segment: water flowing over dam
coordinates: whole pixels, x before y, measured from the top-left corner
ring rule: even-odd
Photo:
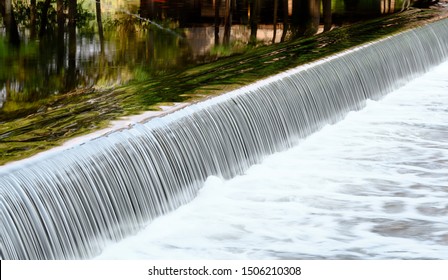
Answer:
[[[238,259],[261,260],[290,259],[401,259],[448,259],[448,188],[448,141],[448,60],[378,101],[369,101],[362,110],[351,112],[336,124],[328,125],[305,139],[293,148],[267,156],[260,164],[253,165],[241,175],[228,180],[210,176],[193,201],[155,220],[136,234],[105,247],[98,259]]]
[[[195,104],[171,114],[136,125],[129,129],[118,131],[39,160],[3,168],[0,172],[0,259],[60,259],[89,258],[99,254],[109,241],[117,241],[137,232],[155,218],[192,200],[208,178],[214,176],[229,179],[241,174],[268,155],[291,148],[302,139],[325,126],[339,121],[349,112],[363,108],[368,99],[376,100],[414,78],[446,60],[448,56],[448,20],[442,20],[314,63],[294,69],[224,95]]]

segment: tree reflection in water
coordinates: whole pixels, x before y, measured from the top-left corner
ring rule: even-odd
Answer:
[[[258,79],[307,61],[311,54],[320,53],[320,48],[337,42],[329,53],[357,44],[355,38],[374,29],[379,33],[383,27],[358,28],[354,34],[341,28],[321,39],[313,38],[298,44],[294,40],[277,48],[255,48],[256,46],[277,43],[302,35],[313,35],[317,26],[306,22],[307,18],[316,20],[318,10],[302,11],[302,22],[294,18],[296,8],[306,0],[184,0],[180,1],[168,0],[30,0],[24,1],[0,0],[1,23],[0,32],[0,165],[12,159],[16,159],[59,144],[65,139],[102,127],[108,121],[126,113],[135,113],[152,108],[161,102],[182,102],[197,89],[209,92]],[[359,0],[346,11],[346,0],[329,0],[332,8],[329,14],[328,1],[318,31],[326,30],[351,20],[358,20],[401,9],[401,0],[376,1]],[[237,53],[245,54],[198,67],[193,66],[214,61],[224,56],[231,56]],[[400,20],[400,24],[405,24],[407,20]]]
[[[54,94],[65,93],[77,88],[100,87],[121,84],[131,79],[141,79],[178,71],[192,64],[208,62],[221,56],[244,51],[249,43],[253,45],[283,41],[287,35],[284,28],[291,24],[290,32],[293,36],[311,35],[317,31],[315,21],[319,19],[320,9],[314,9],[316,0],[285,0],[279,1],[257,0],[140,0],[122,1],[101,0],[95,1],[41,0],[19,1],[3,0],[1,6],[5,30],[0,37],[0,87],[2,92],[6,92],[0,107],[5,112],[15,111],[15,107],[24,107],[16,103],[28,102],[27,107]],[[343,14],[345,8],[352,15],[356,9],[373,14],[394,11],[397,1],[363,1],[333,0],[333,13]],[[296,20],[294,7],[307,7],[308,2],[313,4],[308,12],[304,9],[299,13],[301,20]],[[324,1],[326,9],[325,20],[327,31],[331,25],[331,19],[328,15],[328,1]],[[20,31],[21,37],[15,39],[13,29]],[[19,27],[11,26],[12,19]],[[41,39],[36,40],[36,32]],[[22,44],[18,45],[16,40],[20,40]]]

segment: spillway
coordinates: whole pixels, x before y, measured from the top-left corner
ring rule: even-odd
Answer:
[[[229,93],[195,104],[171,114],[136,125],[129,129],[118,131],[42,159],[3,168],[0,172],[0,258],[5,259],[71,259],[88,258],[98,255],[107,244],[135,233],[155,218],[171,211],[193,199],[206,180],[211,176],[229,179],[241,174],[268,155],[291,148],[303,139],[324,126],[339,121],[349,112],[363,108],[368,99],[376,100],[446,60],[448,56],[448,20],[442,20],[291,70]]]
[[[155,220],[136,234],[105,247],[98,259],[247,259],[251,260],[302,259],[388,259],[448,259],[448,155],[448,60],[378,101],[369,101],[362,110],[351,112],[336,124],[326,126],[290,149],[268,156],[259,164],[252,166],[242,174],[228,180],[210,176],[193,201]]]

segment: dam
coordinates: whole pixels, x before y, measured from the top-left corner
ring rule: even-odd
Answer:
[[[401,137],[410,141],[399,144],[379,141],[377,154],[390,146],[396,149],[409,144],[409,163],[427,155],[414,147],[423,143],[411,141],[418,130],[405,130],[396,137],[390,131],[400,131],[402,123],[394,124],[394,118],[385,120],[380,132],[367,130],[398,108],[412,107],[403,115],[413,115],[412,98],[393,107],[375,102],[440,64],[445,74],[448,51],[448,20],[442,20],[437,22],[344,52],[308,65],[302,66],[223,95],[194,104],[176,112],[118,131],[50,156],[0,169],[0,258],[5,259],[85,259],[97,256],[112,243],[162,223],[167,217],[157,218],[182,206],[181,213],[196,196],[201,200],[212,189],[226,189],[226,185],[233,186],[233,180],[243,180],[239,187],[246,188],[243,174],[264,178],[255,171],[268,161],[280,167],[289,160],[281,159],[275,163],[275,157],[302,149],[326,152],[317,156],[332,159],[333,153],[346,154],[350,148],[357,149],[357,145],[340,143],[345,134],[331,134],[333,129],[363,134],[359,141],[364,142],[381,137],[384,128],[391,138]],[[325,164],[307,175],[293,177],[313,163],[313,153],[296,154],[299,158],[303,155],[305,161],[272,173],[273,178],[291,178],[297,185],[286,184],[290,191],[272,199],[286,202],[296,201],[295,206],[306,208],[307,193],[297,193],[309,176],[317,179],[309,184],[328,211],[335,211],[335,215],[344,216],[339,210],[348,201],[354,204],[350,211],[357,211],[356,199],[363,201],[370,199],[369,185],[379,186],[377,192],[387,192],[381,187],[407,183],[394,175],[401,174],[400,164],[394,166],[397,170],[387,168],[376,171],[390,176],[373,176],[372,180],[362,177],[369,175],[365,170],[353,168],[348,176],[337,172],[327,178],[316,176],[331,169]],[[446,97],[438,91],[431,91],[427,98],[416,99],[416,110],[442,111],[435,115],[416,115],[417,128],[425,128],[418,133],[432,133],[424,144],[438,151],[440,158],[429,156],[425,159],[441,165],[439,172],[423,172],[435,166],[415,167],[422,178],[430,177],[430,182],[415,180],[424,186],[412,185],[414,192],[411,197],[432,192],[431,188],[442,187],[446,169],[443,165],[446,148],[443,126],[435,117],[446,118],[446,112],[438,106],[446,106]],[[335,229],[344,225],[350,228],[370,222],[371,231],[396,238],[388,229],[411,228],[412,218],[397,221],[380,217],[362,217],[366,220],[349,219],[339,224],[323,211],[304,211],[300,214],[311,220],[316,216],[315,230],[321,225]],[[248,254],[254,258],[327,258],[368,257],[359,247],[334,254],[320,255],[310,250],[292,246],[296,251],[289,253],[287,243],[272,243],[280,246],[269,250],[273,254]],[[333,180],[359,194],[354,201],[342,199],[326,203],[325,191],[331,197],[334,193],[333,187],[323,183],[318,179]],[[388,190],[400,199],[385,201],[382,210],[397,213],[408,213],[395,208],[405,207],[405,195]],[[376,168],[376,161],[368,162],[374,155],[361,153],[356,156],[356,165],[368,165],[370,172]],[[285,238],[290,240],[316,238],[330,234],[318,230],[312,234],[306,232]],[[435,243],[446,244],[446,224],[438,231],[435,227]],[[265,201],[257,211],[276,212],[276,207],[270,208],[269,199],[255,197],[251,201]],[[265,233],[260,220],[256,227],[263,242],[270,242],[276,238]],[[364,111],[355,113],[365,107],[370,111],[382,106],[372,119],[363,120]],[[435,199],[439,206],[418,208],[424,213],[443,210],[443,201]],[[285,223],[282,232],[294,229],[294,218]],[[350,167],[351,161],[346,163],[340,154],[335,163]],[[435,198],[446,198],[446,190],[438,189]],[[275,183],[260,191],[256,183],[253,192],[263,191],[282,184]],[[365,202],[367,208],[375,209],[379,204]],[[397,156],[402,154],[384,153],[385,158]],[[345,236],[331,241],[343,244]],[[246,251],[233,244],[234,252]],[[319,139],[322,135],[330,133],[330,139]],[[240,224],[236,231],[244,232],[245,228]],[[343,191],[336,194],[341,197],[348,194]],[[281,173],[286,169],[292,177]],[[380,166],[392,167],[381,161]],[[438,86],[446,90],[446,83]],[[244,244],[251,244],[252,240],[245,240]],[[246,226],[251,227],[251,221],[246,221]],[[108,248],[103,256],[107,258]]]

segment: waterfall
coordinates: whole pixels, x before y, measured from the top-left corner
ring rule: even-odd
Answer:
[[[302,66],[223,95],[187,107],[178,111],[120,131],[115,132],[39,160],[31,160],[19,166],[5,167],[0,171],[0,259],[70,259],[87,258],[97,255],[107,243],[119,240],[136,232],[156,217],[168,212],[192,200],[207,178],[213,175],[228,179],[244,172],[248,167],[261,161],[264,156],[287,149],[325,125],[339,121],[350,111],[362,108],[367,99],[377,99],[448,58],[448,20],[443,20],[341,53],[308,65]]]

